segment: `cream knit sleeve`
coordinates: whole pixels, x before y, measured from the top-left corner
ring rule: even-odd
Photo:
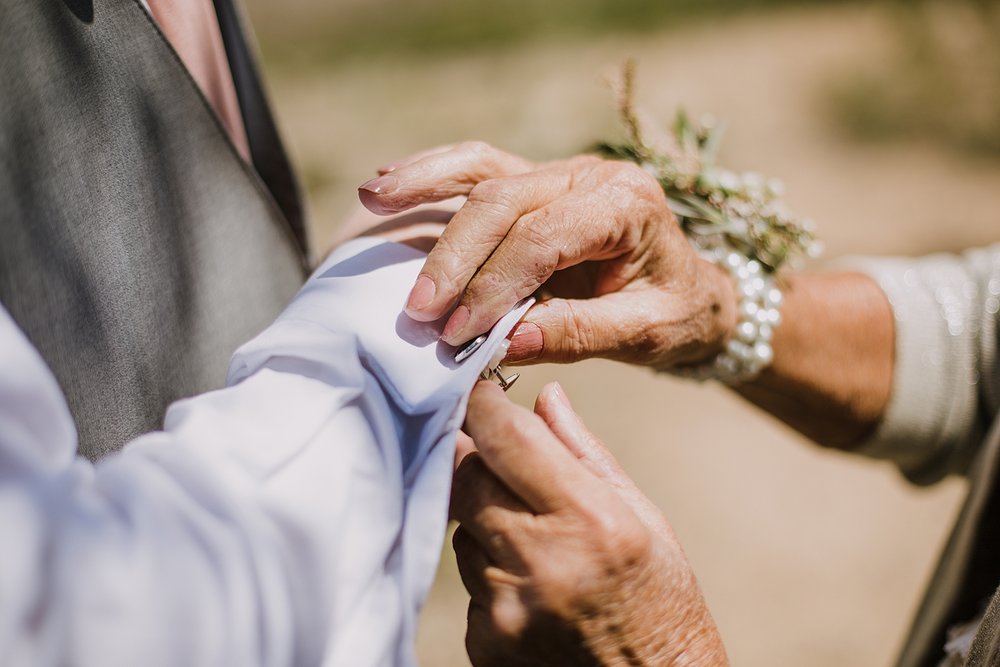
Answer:
[[[851,264],[875,279],[889,298],[895,317],[895,362],[892,394],[886,414],[873,436],[857,451],[866,455],[893,460],[911,481],[926,485],[954,472],[963,472],[980,444],[984,431],[997,415],[1000,404],[1000,368],[997,363],[1000,298],[1000,244],[988,248],[972,250],[960,255],[934,255],[919,259],[867,258],[852,260]]]

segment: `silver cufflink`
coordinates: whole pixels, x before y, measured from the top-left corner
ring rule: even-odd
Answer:
[[[485,343],[489,335],[484,333],[467,343],[453,356],[456,363],[461,363],[467,359]]]
[[[506,377],[504,377],[502,373],[503,368],[499,364],[495,367],[486,369],[481,373],[480,377],[485,380],[495,379],[501,388],[506,392],[516,381],[520,377],[518,372]]]
[[[505,356],[511,342],[505,339],[494,354],[490,361],[480,375],[482,380],[495,380],[505,392],[514,384],[519,377],[518,372],[505,377],[500,363]],[[488,334],[483,334],[465,344],[453,357],[458,364],[471,357],[488,339]]]

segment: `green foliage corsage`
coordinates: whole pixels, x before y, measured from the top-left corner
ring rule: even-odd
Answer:
[[[770,274],[775,272],[787,262],[803,255],[818,256],[822,247],[814,236],[812,222],[796,218],[782,202],[783,184],[775,179],[766,179],[753,171],[741,174],[715,166],[714,161],[722,130],[710,121],[693,122],[683,110],[678,111],[672,127],[667,132],[652,124],[633,106],[635,62],[630,61],[625,64],[617,91],[619,112],[628,134],[626,143],[599,143],[594,150],[605,157],[633,161],[641,166],[658,180],[665,192],[668,204],[685,232],[696,246],[706,251],[725,247],[760,262]]]

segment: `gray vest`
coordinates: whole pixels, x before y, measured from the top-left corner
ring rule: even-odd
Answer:
[[[242,161],[188,73],[137,0],[0,0],[0,300],[48,363],[62,387],[78,428],[81,452],[94,459],[159,426],[166,406],[176,399],[222,386],[232,350],[266,326],[296,292],[305,275],[305,239],[299,193],[274,126],[230,0],[218,0],[217,10],[250,141],[254,167]]]

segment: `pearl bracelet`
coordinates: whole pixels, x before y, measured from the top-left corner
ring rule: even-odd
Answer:
[[[730,385],[735,385],[750,381],[771,364],[774,355],[771,343],[774,330],[781,322],[780,306],[783,299],[782,292],[776,287],[774,278],[765,271],[761,263],[723,246],[702,252],[706,259],[727,270],[736,282],[736,291],[739,298],[738,317],[732,336],[723,349],[713,360],[698,366],[673,368],[669,371],[677,375],[701,381],[715,379]]]

